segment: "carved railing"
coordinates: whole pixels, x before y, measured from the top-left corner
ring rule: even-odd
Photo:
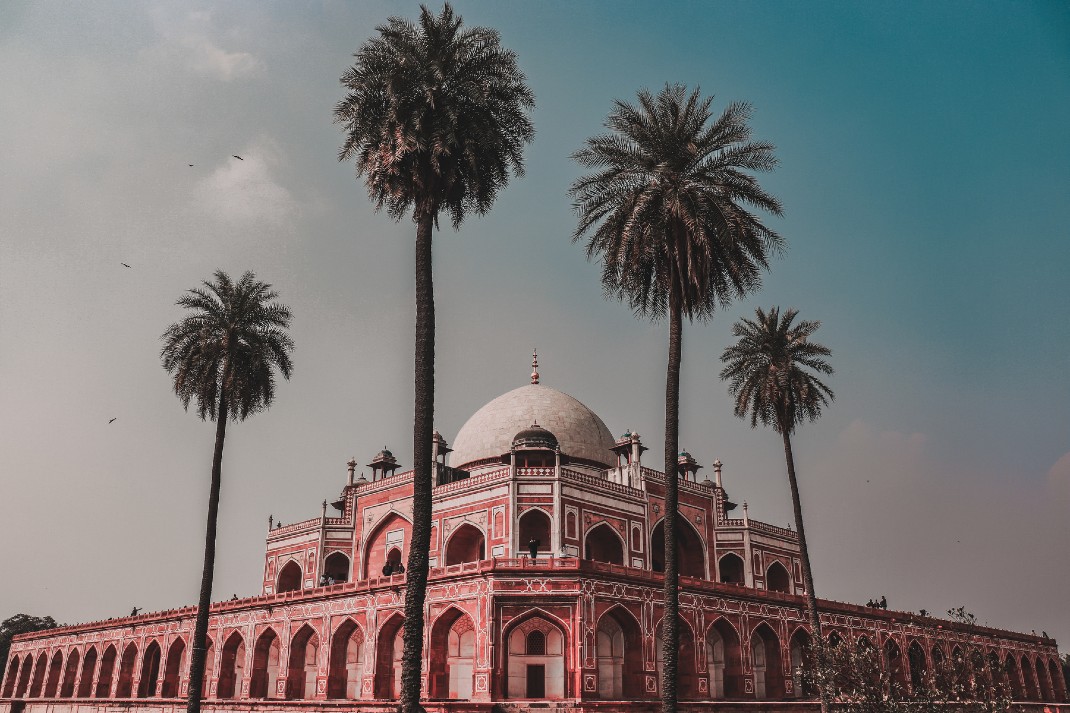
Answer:
[[[433,490],[433,496],[436,497],[440,495],[483,485],[489,482],[508,477],[509,471],[508,467],[495,470],[479,474],[467,478],[436,486]]]
[[[733,518],[724,520],[720,523],[722,527],[730,527],[747,528],[754,532],[772,535],[778,537],[791,541],[798,541],[798,536],[797,532],[791,529],[776,526],[766,523],[754,520],[744,521],[746,520]]]
[[[641,490],[612,481],[604,477],[567,469],[562,469],[562,480],[567,480],[593,486],[635,498],[641,498],[645,497],[645,493]]]
[[[555,467],[519,467],[515,469],[518,476],[553,476],[555,473]]]
[[[712,498],[714,494],[714,489],[701,484],[678,477],[678,489],[681,491],[698,495],[705,497]],[[641,472],[645,480],[665,485],[665,477],[663,473],[646,467],[642,467]]]

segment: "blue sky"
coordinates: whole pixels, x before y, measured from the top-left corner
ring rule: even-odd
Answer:
[[[996,626],[1049,632],[1070,643],[1065,552],[1070,542],[1070,289],[1070,9],[1059,3],[458,3],[466,22],[494,26],[518,57],[538,100],[526,176],[507,188],[490,214],[437,234],[435,252],[439,326],[436,423],[448,440],[479,405],[527,380],[531,346],[539,344],[544,381],[588,403],[616,433],[636,428],[655,454],[661,438],[666,331],[601,298],[597,269],[569,239],[575,224],[566,191],[579,172],[568,156],[600,128],[613,100],[669,81],[701,86],[718,108],[735,99],[753,103],[755,136],[776,143],[780,167],[761,181],[785,203],[785,218],[771,221],[790,245],[755,295],[685,333],[681,443],[703,463],[724,460],[726,488],[760,520],[785,524],[791,513],[778,438],[736,420],[717,372],[732,321],[760,306],[790,305],[823,324],[818,337],[834,351],[836,401],[819,423],[800,429],[797,451],[819,594],[857,602],[886,593],[891,608],[942,610],[961,604]],[[416,16],[415,3],[109,3],[0,5],[0,124],[6,128],[0,147],[0,517],[6,532],[0,567],[17,571],[24,586],[0,591],[0,617],[24,610],[72,621],[187,603],[195,599],[212,428],[182,411],[158,362],[158,335],[179,316],[173,300],[217,269],[254,270],[295,310],[296,372],[271,411],[229,431],[217,593],[255,591],[268,513],[289,522],[318,514],[318,502],[338,492],[350,454],[365,462],[384,444],[411,464],[412,225],[374,213],[350,166],[335,161],[342,132],[330,122],[341,75],[362,43],[388,15]],[[88,582],[75,597],[69,582]]]

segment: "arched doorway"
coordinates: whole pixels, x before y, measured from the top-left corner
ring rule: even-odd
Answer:
[[[1036,680],[1035,671],[1031,663],[1024,654],[1021,658],[1021,668],[1024,680],[1026,696],[1026,700],[1033,701],[1038,701],[1040,698],[1040,692]]]
[[[16,682],[18,678],[26,679],[25,675],[20,676],[20,667],[19,669],[20,660],[19,656],[15,655],[11,659],[9,663],[3,690],[2,697],[7,698],[14,697]],[[32,661],[31,657],[27,655],[26,660]]]
[[[677,557],[679,575],[700,579],[706,579],[706,573],[704,547],[700,536],[684,517],[678,515],[676,522]],[[664,572],[664,528],[663,521],[659,521],[652,531],[651,536],[651,565],[654,572]]]
[[[185,667],[185,654],[186,646],[184,640],[180,637],[173,640],[168,649],[163,681],[160,696],[164,698],[179,698],[180,690],[179,682]]]
[[[212,673],[214,669],[214,660],[213,641],[210,639],[206,639],[206,647],[202,667],[203,671],[201,689],[201,695],[202,699],[209,699],[211,688],[210,682]]]
[[[810,670],[812,640],[808,632],[800,627],[795,632],[790,639],[789,648],[791,666],[792,688],[791,698],[808,698],[815,696],[815,691],[811,690],[810,678],[807,674]]]
[[[529,552],[530,541],[537,541],[537,551],[541,553],[551,553],[551,521],[549,515],[544,511],[538,508],[531,508],[522,514],[518,523],[518,545],[520,554]]]
[[[374,697],[378,699],[396,700],[400,691],[400,666],[395,667],[395,662],[400,662],[403,648],[402,639],[404,619],[400,614],[395,614],[381,628],[377,638],[374,683]]]
[[[296,560],[290,560],[279,572],[277,583],[276,592],[281,593],[300,590],[302,587],[302,571],[300,566]]]
[[[82,668],[75,695],[79,698],[88,698],[91,694],[92,683],[96,670],[98,655],[95,647],[91,647],[86,652],[82,662]]]
[[[281,640],[273,629],[268,627],[259,636],[254,647],[253,659],[249,694],[250,698],[259,699],[274,698],[278,697],[278,688],[277,684],[280,670]]]
[[[507,638],[507,697],[513,699],[536,699],[557,700],[565,697],[565,637],[561,629],[546,618],[535,616],[525,620],[511,629]]]
[[[316,679],[319,644],[319,639],[314,630],[306,623],[291,640],[289,661],[286,684],[287,690],[287,698],[293,700],[310,699],[314,697],[316,692]]]
[[[766,572],[766,590],[785,593],[791,593],[791,578],[786,568],[779,562],[773,562]]]
[[[117,655],[116,647],[110,644],[105,651],[101,659],[100,669],[97,686],[93,697],[100,698],[109,698],[111,694],[112,683]]]
[[[357,699],[361,697],[361,678],[363,674],[363,659],[364,637],[360,627],[351,619],[346,619],[338,628],[332,638],[328,672],[327,695],[328,699]]]
[[[156,696],[156,689],[159,678],[161,651],[159,644],[154,640],[146,648],[142,661],[141,676],[138,691],[138,698],[144,698]]]
[[[885,671],[888,673],[889,680],[897,683],[901,686],[905,687],[908,682],[908,674],[905,668],[901,650],[896,641],[889,639],[885,643],[883,649],[883,662]]]
[[[678,624],[677,688],[677,695],[679,699],[696,699],[701,697],[698,686],[696,665],[697,661],[694,637],[690,626],[687,621],[681,618]],[[659,623],[656,630],[655,643],[656,667],[659,682],[663,679],[664,651],[663,640],[663,623]]]
[[[1039,656],[1035,661],[1036,677],[1040,691],[1040,699],[1046,702],[1052,702],[1054,699],[1047,673],[1046,668],[1042,659]]]
[[[584,542],[585,559],[613,564],[624,565],[624,543],[616,531],[606,523],[602,523],[589,530]]]
[[[34,669],[34,663],[32,655],[28,653],[24,657],[15,690],[15,697],[25,697],[32,688],[32,683],[36,681],[39,677]],[[47,659],[42,655],[38,660],[38,664],[43,664]]]
[[[443,699],[471,699],[473,690],[473,677],[475,654],[475,632],[473,622],[468,615],[452,607],[436,619],[431,632],[430,651],[429,684],[431,698]]]
[[[243,638],[235,631],[223,644],[217,688],[217,699],[231,699],[240,694],[241,686],[243,680],[245,657],[245,646]]]
[[[30,697],[40,697],[44,683],[47,664],[47,656],[43,651],[37,659],[33,669],[33,676],[28,695]]]
[[[465,523],[453,531],[447,543],[445,554],[445,566],[485,560],[485,539],[483,533],[475,526]]]
[[[783,698],[783,687],[781,671],[781,662],[779,638],[768,624],[763,622],[753,632],[750,645],[754,675],[754,683],[755,697],[760,700],[771,700]]]
[[[49,666],[46,684],[44,694],[44,698],[55,698],[59,690],[60,677],[62,673],[63,659],[61,651],[56,651],[53,655]]]
[[[915,692],[920,691],[924,685],[925,674],[927,669],[924,652],[917,640],[912,640],[908,648],[907,657],[909,668],[911,690]]]
[[[325,581],[324,584],[340,583],[349,581],[350,571],[350,560],[348,556],[341,552],[334,552],[327,556],[324,562],[324,569],[323,573]]]
[[[743,559],[734,553],[728,553],[721,557],[718,563],[718,567],[720,574],[720,580],[722,583],[745,584],[745,571]]]
[[[742,678],[742,656],[739,637],[733,625],[723,618],[719,618],[708,629],[706,635],[707,660],[710,697],[716,699],[740,697],[744,689]]]
[[[1021,675],[1016,658],[1012,655],[1007,654],[1003,667],[1009,684],[1011,699],[1017,701],[1024,700],[1025,694]]]
[[[77,649],[72,649],[68,655],[63,677],[63,681],[60,692],[60,697],[68,698],[73,697],[80,660],[80,656]]]
[[[115,698],[131,698],[133,693],[132,684],[134,671],[138,654],[138,650],[135,642],[130,642],[125,648],[121,658],[118,679],[115,692]]]
[[[1048,665],[1049,674],[1052,682],[1054,697],[1054,701],[1059,702],[1064,702],[1067,700],[1066,683],[1062,670],[1055,660],[1049,660]]]
[[[599,622],[596,633],[596,653],[598,672],[598,687],[599,697],[606,700],[618,700],[642,698],[647,695],[644,690],[642,643],[641,629],[634,616],[623,607],[617,606],[604,613]]]
[[[403,553],[407,551],[408,544],[411,538],[411,523],[397,513],[392,512],[383,519],[374,529],[366,541],[363,552],[362,560],[364,577],[369,578],[382,576],[384,566],[391,557],[393,551],[397,550],[397,561],[401,563]]]

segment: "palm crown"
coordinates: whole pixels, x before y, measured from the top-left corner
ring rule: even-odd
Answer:
[[[173,375],[174,390],[186,409],[194,400],[199,417],[214,419],[228,415],[235,420],[241,420],[271,404],[274,394],[276,369],[288,380],[292,370],[290,355],[294,344],[286,332],[292,316],[289,308],[272,301],[278,296],[267,283],[257,281],[253,272],[245,272],[236,284],[224,271],[216,270],[213,281],[204,281],[203,287],[190,290],[175,303],[192,313],[169,327],[162,336],[164,343],[161,353],[164,368]],[[221,391],[226,414],[218,414]]]
[[[436,216],[440,208],[448,211],[456,228],[467,210],[486,213],[498,192],[507,182],[510,170],[519,176],[523,171],[522,147],[533,139],[534,129],[525,112],[534,105],[534,97],[518,67],[514,53],[501,47],[497,31],[485,27],[463,28],[461,20],[447,3],[438,17],[422,5],[419,26],[396,16],[378,28],[379,36],[367,41],[355,55],[357,61],[340,79],[349,92],[334,110],[335,122],[343,124],[347,135],[338,159],[356,158],[357,176],[364,176],[369,195],[379,208],[385,205],[396,220],[412,205]]]
[[[758,307],[755,320],[745,318],[733,324],[733,335],[739,338],[737,343],[725,349],[721,359],[726,365],[721,372],[720,377],[730,381],[729,389],[735,400],[735,415],[744,419],[749,413],[752,428],[759,423],[773,427],[778,433],[792,433],[796,425],[819,417],[824,406],[834,399],[833,391],[819,379],[818,374],[829,375],[834,371],[824,358],[832,354],[830,349],[809,339],[820,326],[820,321],[803,321],[793,324],[798,312],[790,308],[781,315],[778,307],[767,312]]]
[[[587,255],[603,255],[603,285],[606,291],[628,301],[637,314],[663,316],[672,299],[689,319],[709,317],[716,307],[757,288],[770,252],[782,249],[782,238],[762,223],[747,207],[781,215],[781,202],[761,188],[749,171],[767,171],[775,167],[774,147],[767,142],[751,141],[750,108],[747,103],[731,103],[712,124],[711,98],[701,99],[698,88],[687,96],[683,85],[667,85],[656,97],[646,90],[638,92],[638,107],[618,100],[605,125],[613,132],[593,137],[572,157],[593,172],[575,182],[570,189],[580,219],[573,237],[576,241],[589,232]]]

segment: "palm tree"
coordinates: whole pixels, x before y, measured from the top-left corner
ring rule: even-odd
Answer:
[[[456,230],[468,213],[485,214],[511,175],[523,175],[523,147],[533,139],[534,129],[526,113],[534,106],[534,97],[518,67],[515,54],[501,46],[495,29],[465,26],[447,3],[438,16],[422,5],[418,25],[396,16],[377,28],[378,36],[366,41],[341,79],[349,94],[334,109],[335,122],[343,124],[346,137],[338,159],[355,159],[358,177],[363,177],[371,200],[398,221],[411,208],[416,228],[416,302],[413,531],[407,570],[401,709],[409,713],[419,710],[423,623],[430,539],[434,394],[434,309],[432,259],[432,233],[441,211],[447,212]]]
[[[223,449],[228,418],[239,421],[270,406],[274,396],[276,370],[288,380],[292,370],[291,355],[293,343],[287,332],[292,315],[288,308],[274,301],[277,296],[269,284],[258,281],[252,272],[245,272],[236,284],[223,270],[216,270],[213,281],[204,281],[203,287],[190,290],[177,301],[177,305],[190,311],[184,319],[170,326],[162,336],[161,358],[166,371],[173,376],[173,389],[186,410],[194,400],[199,417],[216,421],[216,438],[213,458],[202,578],[192,650],[187,712],[199,713],[205,663],[206,639],[214,572],[215,547]]]
[[[735,415],[741,418],[749,417],[752,429],[759,423],[771,427],[782,436],[796,527],[798,532],[809,619],[817,646],[822,646],[821,630],[803,520],[790,436],[799,423],[816,420],[835,395],[817,374],[832,375],[833,369],[824,358],[832,354],[830,349],[809,339],[821,324],[817,321],[803,321],[793,324],[798,312],[790,308],[781,315],[778,306],[767,312],[757,308],[755,320],[742,319],[733,325],[733,333],[738,339],[737,343],[725,349],[721,359],[726,364],[719,376],[729,382],[729,390],[735,400]],[[827,709],[826,693],[820,689],[823,710]]]
[[[767,256],[781,249],[784,241],[747,208],[756,208],[780,216],[782,207],[777,199],[763,190],[749,172],[771,170],[776,164],[772,144],[751,140],[749,104],[732,102],[716,120],[709,109],[713,98],[702,98],[697,88],[688,95],[684,86],[667,84],[656,96],[645,90],[638,92],[638,107],[618,99],[605,124],[611,133],[593,137],[572,157],[592,172],[573,183],[571,193],[579,220],[573,240],[587,236],[587,256],[600,255],[603,262],[602,282],[606,292],[628,302],[637,316],[669,320],[669,342],[665,410],[665,509],[664,526],[665,596],[663,634],[663,711],[675,712],[678,650],[678,575],[676,541],[679,384],[683,319],[705,321],[720,307],[760,287],[760,270],[768,267]]]

